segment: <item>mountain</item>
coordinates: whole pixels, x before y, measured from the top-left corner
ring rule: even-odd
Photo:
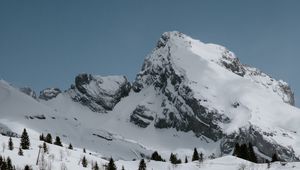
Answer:
[[[294,95],[288,84],[281,80],[276,80],[258,69],[242,64],[233,52],[219,45],[203,43],[177,31],[163,33],[154,49],[146,58],[140,71],[132,83],[124,76],[105,76],[85,74],[80,74],[75,77],[74,83],[69,89],[62,91],[56,88],[48,88],[42,91],[37,99],[30,90],[20,90],[3,81],[0,82],[0,129],[2,134],[12,134],[18,135],[24,127],[28,128],[31,135],[36,139],[40,133],[50,133],[62,137],[63,141],[70,142],[78,147],[85,148],[102,154],[102,156],[108,158],[112,156],[116,159],[131,160],[149,156],[155,150],[161,151],[163,157],[167,159],[171,152],[175,152],[182,158],[191,154],[194,146],[206,155],[214,154],[218,156],[231,154],[235,143],[246,143],[251,142],[260,161],[268,159],[276,152],[282,160],[291,161],[299,160],[300,148],[300,139],[299,132],[300,110],[294,106]]]
[[[152,122],[156,128],[176,128],[177,130],[186,132],[193,131],[196,136],[208,138],[214,142],[220,141],[220,148],[222,153],[229,154],[236,142],[252,142],[262,154],[269,156],[275,151],[279,153],[282,159],[289,160],[297,159],[294,150],[291,146],[293,142],[287,145],[285,142],[296,138],[297,134],[298,124],[292,120],[299,119],[299,109],[292,107],[294,104],[294,96],[288,84],[282,81],[277,81],[269,76],[254,68],[241,64],[234,54],[222,46],[211,44],[205,44],[178,32],[168,32],[163,34],[154,50],[146,59],[143,65],[142,70],[137,76],[133,84],[133,89],[135,92],[142,93],[150,88],[152,88],[157,96],[156,100],[148,100],[145,98],[143,102],[139,103],[135,111],[132,112],[131,121],[142,127],[144,127]],[[152,102],[156,102],[154,108]]]

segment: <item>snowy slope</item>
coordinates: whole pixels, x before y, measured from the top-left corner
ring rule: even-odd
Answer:
[[[82,148],[75,148],[71,150],[66,147],[62,147],[51,144],[47,144],[48,152],[43,152],[42,148],[38,160],[39,146],[43,144],[42,142],[35,139],[30,138],[31,145],[29,150],[23,150],[23,156],[18,155],[19,145],[20,141],[19,138],[12,138],[14,146],[14,150],[8,150],[7,141],[8,143],[8,137],[0,135],[1,147],[0,155],[5,158],[10,157],[14,166],[18,169],[23,169],[26,164],[33,168],[33,170],[37,170],[42,168],[47,169],[49,168],[55,170],[63,169],[76,170],[91,169],[96,162],[101,170],[105,170],[104,166],[109,162],[104,159],[98,154],[94,152],[88,150],[85,154]],[[271,164],[269,169],[267,164],[257,164],[253,163],[231,156],[226,156],[224,157],[215,159],[211,159],[205,158],[204,162],[193,162],[185,163],[174,165],[169,162],[162,162],[146,160],[147,169],[164,170],[199,170],[197,169],[206,170],[222,170],[226,169],[237,170],[241,168],[248,169],[256,169],[263,170],[267,169],[274,170],[287,170],[300,168],[300,163],[287,163],[286,165],[282,165],[278,162]],[[139,165],[140,160],[132,161],[125,161],[121,160],[115,162],[117,169],[121,169],[123,167],[127,170],[137,170]],[[86,157],[88,164],[86,168],[83,167],[81,163],[83,157]],[[5,149],[3,149],[3,145],[5,145]],[[30,132],[28,136],[31,136]]]
[[[52,108],[24,94],[7,83],[1,80],[0,85],[0,126],[11,131],[19,134],[25,128],[29,129],[33,137],[37,138],[42,133],[50,133],[54,136],[56,135],[61,137],[65,142],[72,142],[74,146],[83,147],[103,154],[108,157],[112,156],[116,159],[127,159],[140,158],[142,153],[147,155],[151,152],[136,142],[127,141],[123,136],[113,134],[99,126],[104,120],[97,114],[91,111],[78,103],[73,102],[70,98],[65,98],[61,95],[54,99],[65,108],[71,109],[70,112],[63,112],[66,110],[59,110],[55,108]]]

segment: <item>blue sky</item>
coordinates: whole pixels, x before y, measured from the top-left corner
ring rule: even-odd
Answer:
[[[300,58],[299,54],[300,46],[300,1],[294,0],[253,0],[249,1],[243,0],[229,0],[225,1],[215,0],[194,0],[184,1],[180,0],[148,1],[135,0],[129,1],[119,1],[115,0],[105,1],[68,1],[64,0],[40,1],[24,1],[4,0],[0,2],[0,77],[18,86],[31,86],[37,91],[47,87],[58,87],[66,90],[74,80],[75,75],[83,72],[102,75],[117,74],[124,74],[132,80],[140,69],[145,56],[151,51],[161,34],[166,31],[178,30],[204,42],[209,42],[223,45],[235,53],[243,63],[257,67],[276,78],[289,82],[296,94],[296,104],[300,99],[300,80],[299,71]]]

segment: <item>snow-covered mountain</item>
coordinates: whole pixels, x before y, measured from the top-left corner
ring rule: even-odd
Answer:
[[[245,143],[250,141],[254,146],[256,152],[261,159],[269,159],[276,151],[281,159],[290,161],[299,160],[300,148],[299,124],[300,118],[300,110],[294,106],[295,101],[292,90],[287,83],[275,79],[255,68],[240,63],[234,53],[219,45],[203,43],[179,32],[165,32],[159,40],[154,49],[146,58],[141,70],[131,84],[125,76],[102,76],[86,74],[81,74],[75,77],[74,84],[68,89],[63,92],[56,88],[48,88],[42,91],[39,97],[32,97],[35,93],[29,90],[20,90],[13,87],[4,81],[0,81],[0,116],[1,134],[19,134],[25,126],[36,139],[39,134],[49,132],[62,137],[64,141],[73,143],[76,147],[86,148],[102,154],[105,158],[112,156],[117,159],[131,160],[149,156],[154,150],[159,150],[166,159],[171,152],[176,152],[181,157],[192,155],[192,150],[195,146],[206,155],[214,154],[218,155],[231,154],[235,142]]]

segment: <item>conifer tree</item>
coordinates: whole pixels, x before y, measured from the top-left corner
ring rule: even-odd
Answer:
[[[1,170],[7,170],[7,164],[5,158],[3,156],[2,160],[3,159],[1,163]]]
[[[52,137],[50,133],[48,133],[45,138],[44,141],[48,143],[52,144]]]
[[[185,163],[188,163],[188,160],[186,155],[185,158]]]
[[[11,136],[9,139],[8,146],[9,150],[13,150],[14,148]]]
[[[97,162],[96,162],[93,168],[93,170],[99,170],[99,166],[98,166]]]
[[[59,136],[56,136],[54,144],[60,146],[62,146],[62,144]]]
[[[27,132],[26,129],[24,129],[22,134],[21,137],[21,141],[20,145],[22,149],[29,149],[30,145],[29,137]]]
[[[202,151],[199,155],[199,161],[202,162],[203,162],[204,157],[203,159],[203,155]]]
[[[73,150],[73,147],[71,143],[70,143],[68,147],[68,149]]]
[[[43,149],[44,153],[47,153],[48,152],[48,148],[46,143],[44,141],[43,143]]]
[[[277,153],[274,153],[272,157],[271,163],[272,162],[274,162],[279,161]]]
[[[4,170],[3,169],[5,170],[6,166],[5,158],[4,157],[2,158],[1,154],[0,156],[0,170]]]
[[[249,157],[249,161],[256,163],[257,163],[257,158],[253,149],[252,143],[249,142],[248,147]]]
[[[234,148],[233,155],[233,156],[240,157],[240,147],[239,143],[236,143]]]
[[[138,170],[146,170],[146,164],[144,160],[145,159],[141,159],[141,161],[140,161]]]
[[[107,166],[106,170],[116,170],[117,169],[115,164],[114,163],[113,157],[112,159],[111,157]]]
[[[23,156],[23,151],[21,147],[20,146],[18,153],[19,156]]]
[[[31,169],[29,165],[25,165],[24,170],[31,170]]]
[[[199,156],[198,152],[196,148],[194,148],[194,152],[192,157],[192,161],[194,161],[199,160]]]
[[[123,165],[121,170],[125,170],[124,166]]]
[[[5,170],[13,170],[12,162],[11,161],[10,157],[7,157],[6,163],[6,167],[7,169]]]
[[[240,158],[247,160],[249,160],[249,155],[248,148],[246,144],[242,144],[240,147]]]
[[[177,155],[175,155],[172,153],[171,152],[169,160],[172,164],[176,164],[177,159],[176,156]]]
[[[83,149],[83,153],[86,153],[86,149],[84,147]]]
[[[45,139],[44,134],[43,136],[43,132],[39,137],[40,141],[44,141]]]
[[[171,159],[169,159],[172,164],[180,164],[181,162],[181,160],[176,158],[178,157],[174,154],[172,153],[171,152],[170,158]]]
[[[160,155],[159,155],[157,151],[156,151],[152,154],[151,159],[151,160],[160,161],[164,161]]]
[[[83,167],[87,167],[88,163],[86,158],[85,155],[82,159],[82,165]]]
[[[0,167],[2,165],[3,161],[3,159],[1,155],[0,156]]]

